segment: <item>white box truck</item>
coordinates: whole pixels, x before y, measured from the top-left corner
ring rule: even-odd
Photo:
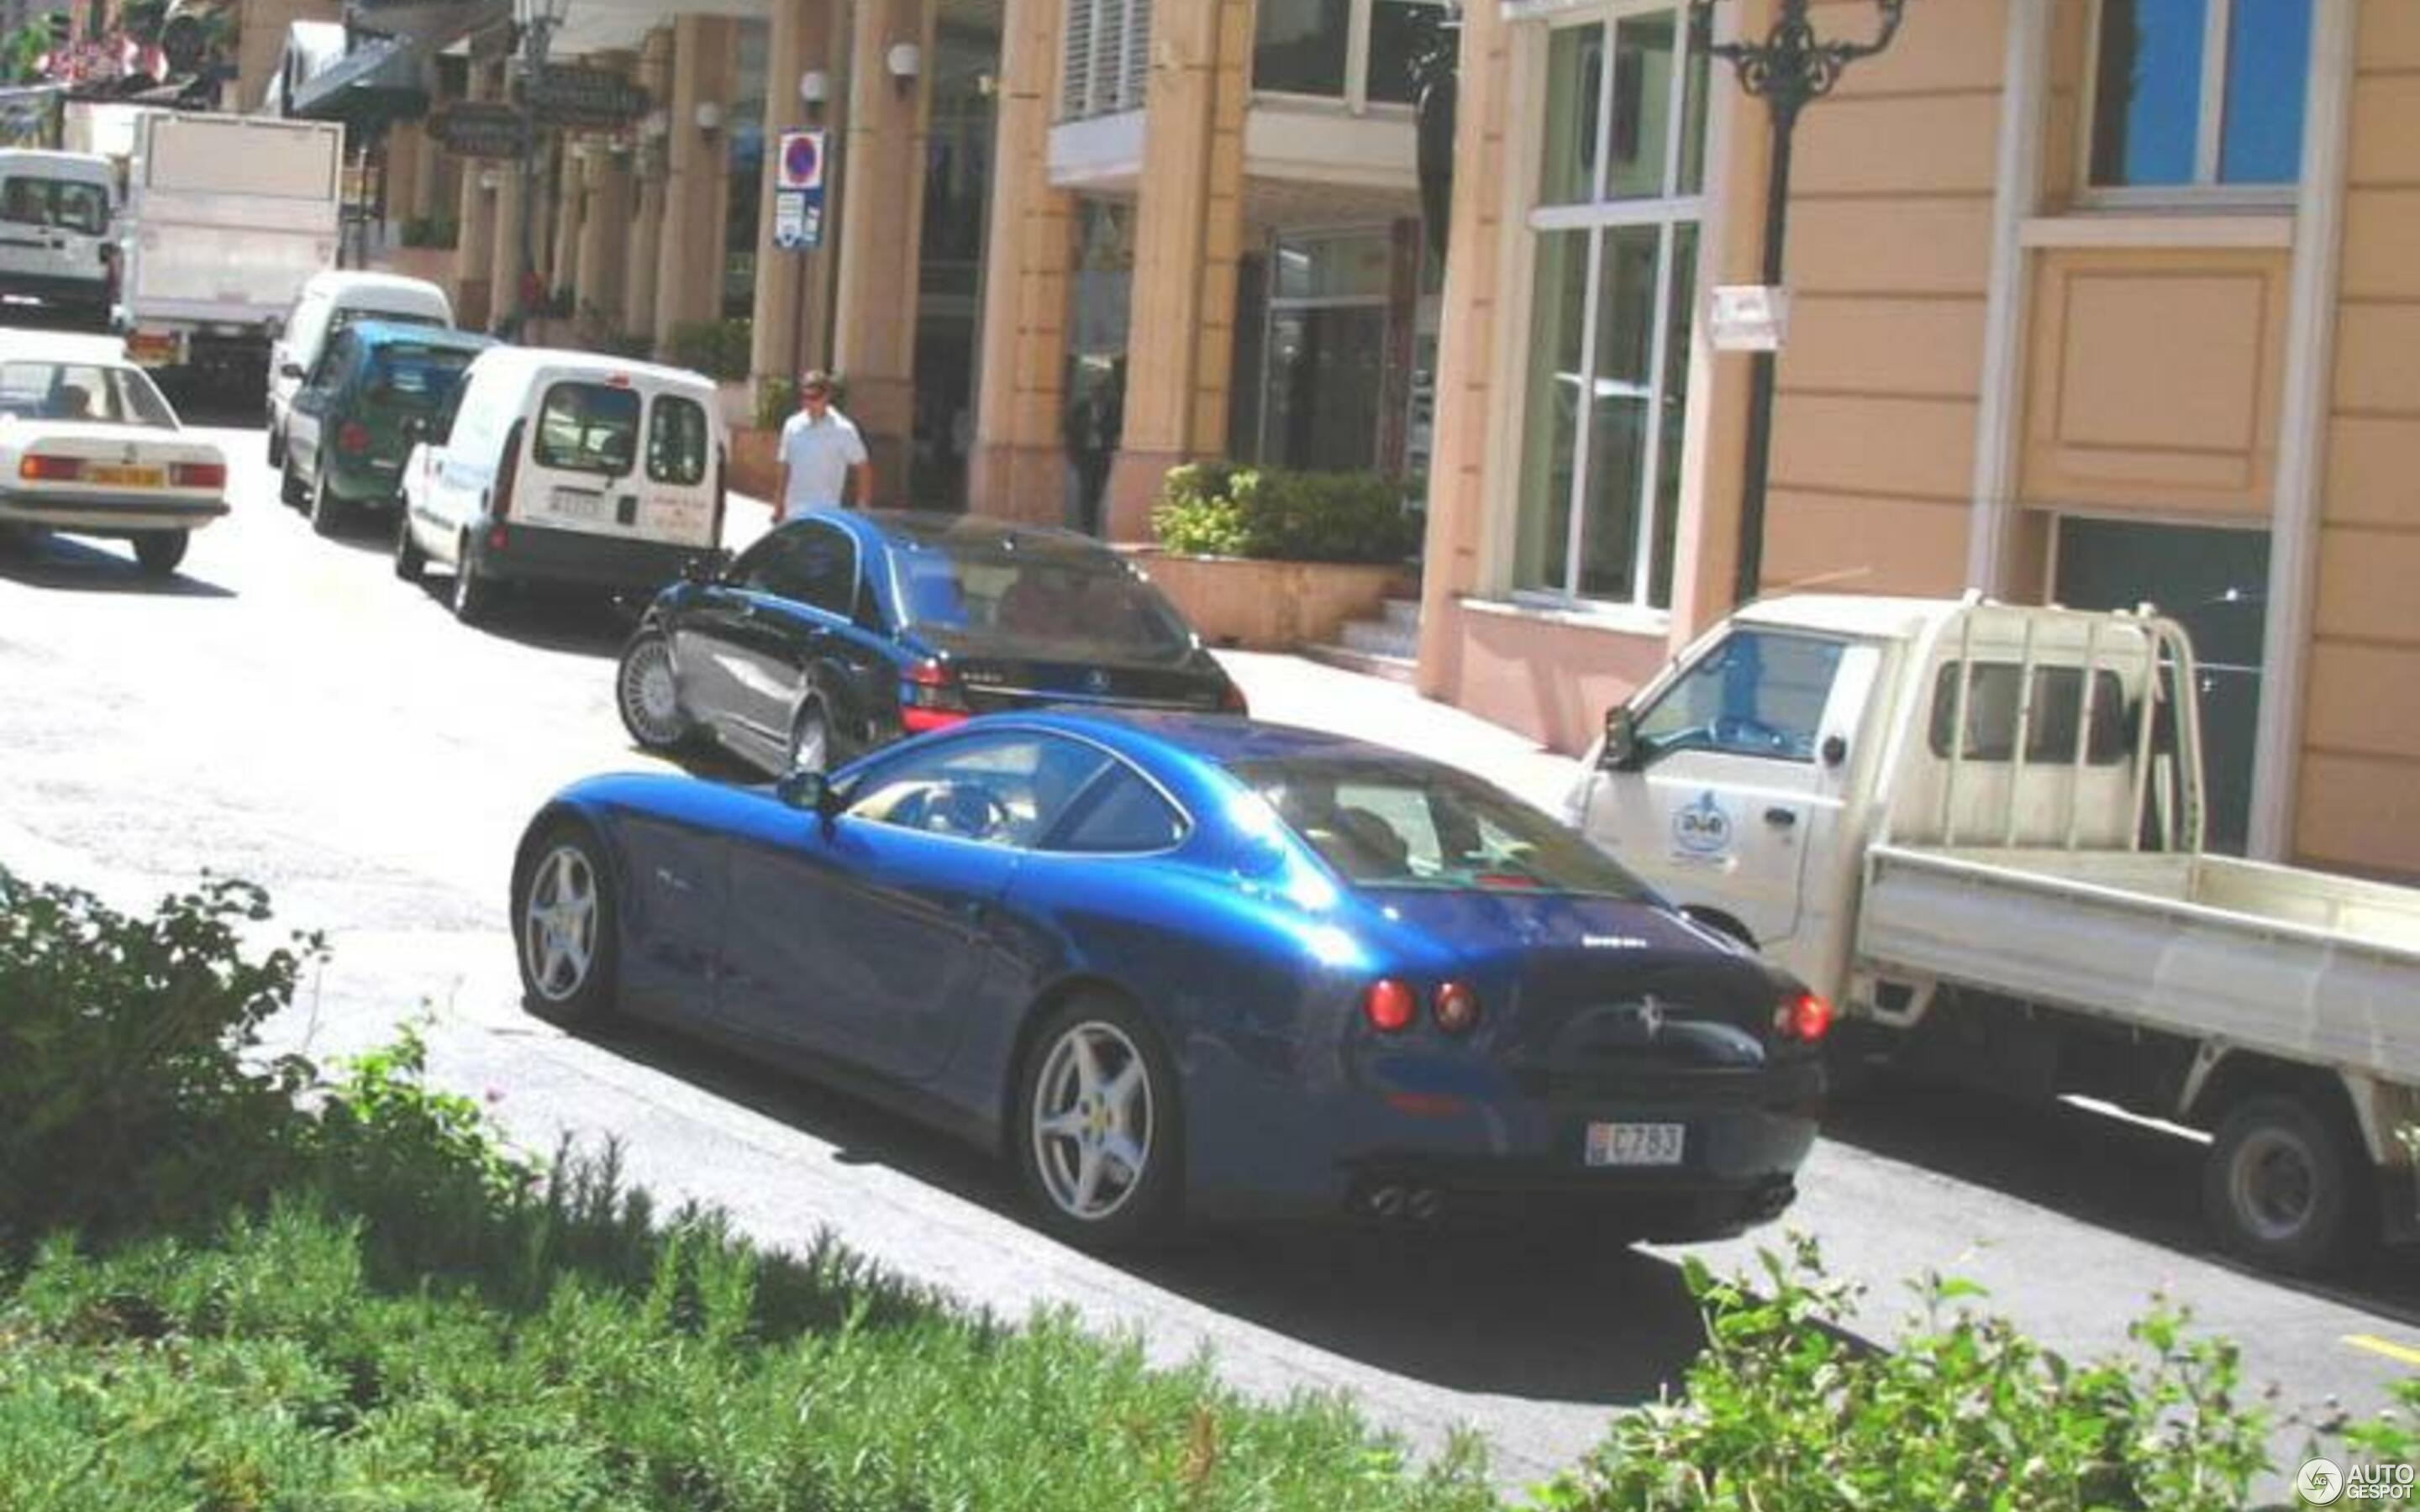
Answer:
[[[1737,611],[1608,717],[1567,804],[1571,822],[1704,921],[1749,942],[1835,999],[1850,1032],[1914,1069],[2002,1095],[2091,1097],[2211,1134],[2200,1194],[2207,1216],[2226,1246],[2253,1262],[2289,1273],[2318,1269],[2370,1226],[2390,1241],[2420,1238],[2414,1141],[2420,1138],[2420,890],[2206,853],[2194,652],[2182,628],[2152,614],[2098,613],[1984,603],[1809,595],[1772,599]]]
[[[126,265],[119,317],[130,355],[148,368],[185,370],[254,392],[262,388],[274,331],[310,275],[335,265],[339,239],[343,129],[339,123],[193,113],[157,112],[144,116],[136,126],[126,203]]]

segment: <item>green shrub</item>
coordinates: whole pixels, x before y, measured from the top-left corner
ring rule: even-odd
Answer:
[[[1221,461],[1176,467],[1168,474],[1153,518],[1156,540],[1169,550],[1193,554],[1319,562],[1388,563],[1401,563],[1418,544],[1418,519],[1404,511],[1401,486],[1376,474],[1314,472],[1237,467]]]
[[[2238,1351],[2225,1341],[2187,1336],[2185,1314],[2161,1307],[2130,1330],[2149,1359],[2077,1366],[2019,1335],[2009,1322],[1964,1306],[1980,1288],[1932,1275],[1916,1286],[1920,1308],[1895,1350],[1870,1350],[1842,1334],[1860,1291],[1825,1276],[1814,1242],[1799,1237],[1788,1260],[1764,1252],[1759,1297],[1742,1280],[1717,1281],[1696,1260],[1686,1262],[1688,1284],[1706,1314],[1708,1346],[1687,1370],[1683,1398],[1619,1417],[1606,1443],[1578,1470],[1542,1490],[1543,1504],[1560,1512],[1728,1512],[1786,1507],[1794,1512],[1933,1512],[1957,1506],[2024,1512],[2133,1508],[2191,1512],[2248,1505],[2252,1480],[2268,1469],[2266,1412],[2242,1399]]]
[[[799,408],[798,383],[795,378],[777,375],[766,375],[757,379],[755,423],[758,429],[779,430]]]
[[[745,318],[676,325],[665,347],[666,359],[675,365],[689,368],[721,381],[745,379],[750,372],[752,322]]]
[[[308,1062],[291,1056],[255,1065],[249,1057],[265,1019],[289,1004],[302,965],[323,949],[315,935],[250,960],[239,928],[269,918],[267,894],[248,884],[216,879],[163,902],[148,919],[124,916],[81,890],[28,885],[0,869],[0,1254],[21,1250],[49,1227],[70,1225],[101,1232],[214,1221],[226,1203],[253,1196],[284,1173],[308,1139],[293,1100],[315,1075]]]
[[[415,217],[405,222],[400,230],[398,239],[402,246],[412,248],[452,249],[456,246],[458,236],[458,224],[454,219],[434,217]]]

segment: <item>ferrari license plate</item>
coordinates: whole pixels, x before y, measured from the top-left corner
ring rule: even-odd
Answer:
[[[1685,1140],[1685,1124],[1672,1123],[1594,1122],[1587,1127],[1586,1164],[1590,1166],[1672,1166],[1683,1163]]]
[[[163,470],[156,466],[126,466],[89,464],[84,470],[84,480],[99,486],[123,487],[158,487],[163,481]]]

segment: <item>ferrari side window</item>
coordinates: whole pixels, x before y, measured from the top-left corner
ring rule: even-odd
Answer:
[[[850,816],[890,825],[985,843],[1029,848],[1056,825],[1069,805],[1109,758],[1088,746],[1036,733],[1008,732],[972,735],[923,748],[876,766],[864,779],[846,810]]]

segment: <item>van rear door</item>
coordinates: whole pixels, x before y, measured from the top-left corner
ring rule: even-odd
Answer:
[[[701,399],[612,375],[561,374],[540,381],[509,509],[510,517],[523,523],[591,534],[708,548],[713,545],[713,433]]]

